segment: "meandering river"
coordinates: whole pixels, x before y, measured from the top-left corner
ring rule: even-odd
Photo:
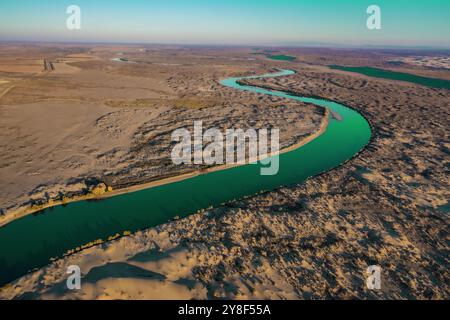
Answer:
[[[280,168],[278,174],[273,176],[260,176],[260,165],[246,165],[213,172],[169,184],[117,196],[100,201],[81,201],[51,208],[40,214],[26,216],[10,223],[0,229],[0,285],[8,283],[34,269],[46,266],[52,257],[61,257],[68,251],[98,239],[105,239],[117,233],[122,234],[126,231],[133,232],[165,223],[176,216],[183,217],[211,206],[218,206],[222,203],[286,185],[301,183],[309,177],[325,172],[338,166],[355,155],[368,144],[371,136],[370,124],[357,112],[336,102],[297,96],[281,92],[240,85],[236,82],[244,78],[231,78],[221,81],[223,85],[234,89],[281,97],[322,106],[340,115],[341,122],[330,117],[328,127],[324,133],[307,144],[297,149],[280,155]],[[277,77],[293,75],[293,71],[283,70],[277,73],[245,78]]]

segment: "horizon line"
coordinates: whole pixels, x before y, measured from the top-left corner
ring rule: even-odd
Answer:
[[[307,41],[303,44],[302,43],[294,44],[236,44],[226,43],[222,44],[214,43],[191,43],[163,42],[117,41],[102,41],[104,40],[94,41],[46,40],[20,40],[22,39],[6,40],[0,39],[0,43],[4,44],[11,43],[53,44],[106,45],[124,45],[147,46],[173,46],[196,47],[238,47],[249,48],[253,47],[276,48],[284,48],[288,49],[303,48],[317,48],[340,49],[389,49],[393,50],[398,49],[432,50],[450,50],[450,46],[442,45],[403,45],[381,44],[342,44],[321,42]]]

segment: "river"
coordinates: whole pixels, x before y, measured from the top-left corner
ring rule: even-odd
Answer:
[[[371,132],[368,122],[356,111],[335,102],[291,95],[286,93],[248,86],[242,86],[237,83],[241,78],[232,78],[221,81],[223,85],[238,90],[249,91],[291,99],[328,108],[340,117],[340,121],[330,117],[328,127],[324,133],[304,146],[280,155],[279,174],[272,176],[260,176],[260,165],[246,165],[213,172],[169,184],[120,195],[100,201],[81,201],[51,208],[42,213],[23,217],[8,224],[0,229],[0,285],[8,283],[34,269],[45,266],[54,257],[62,257],[67,251],[99,239],[105,239],[117,233],[122,234],[126,231],[135,232],[165,223],[177,216],[184,217],[205,208],[218,206],[225,202],[279,187],[304,182],[307,178],[327,171],[338,166],[355,155],[369,143]],[[249,78],[290,76],[295,73],[290,70],[282,70],[277,73],[260,76],[254,76]]]

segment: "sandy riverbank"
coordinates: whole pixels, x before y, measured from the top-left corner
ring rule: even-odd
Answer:
[[[205,174],[230,169],[234,167],[238,167],[243,165],[247,165],[255,161],[255,159],[248,159],[247,164],[238,164],[222,165],[195,171],[188,173],[137,185],[115,190],[99,195],[90,194],[67,199],[63,201],[51,201],[53,202],[37,207],[25,208],[21,208],[15,211],[11,212],[0,221],[0,228],[16,220],[28,215],[61,205],[64,205],[80,201],[90,200],[94,199],[99,200],[105,199],[129,193],[135,192],[181,181]],[[283,154],[297,149],[305,145],[320,136],[325,132],[329,122],[330,114],[329,110],[327,108],[322,119],[319,130],[305,138],[300,142],[286,148],[284,148],[279,152],[272,155],[273,156]]]

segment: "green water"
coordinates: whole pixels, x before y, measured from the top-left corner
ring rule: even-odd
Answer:
[[[248,86],[242,86],[236,83],[242,78],[231,78],[223,81],[223,85],[239,90],[250,91],[292,99],[327,107],[343,116],[343,121],[330,120],[329,126],[324,134],[301,148],[281,155],[279,174],[272,176],[260,176],[260,165],[246,165],[203,175],[166,185],[118,196],[101,201],[82,201],[52,208],[41,214],[26,216],[11,223],[0,229],[0,284],[8,283],[32,269],[46,265],[51,257],[60,257],[69,250],[97,239],[106,239],[110,236],[128,230],[132,232],[165,223],[177,215],[183,217],[210,206],[217,206],[225,202],[262,191],[302,182],[309,177],[329,170],[341,164],[356,154],[369,142],[371,134],[369,125],[360,114],[338,103],[310,98],[305,98]],[[260,77],[272,77],[293,75],[294,71],[282,70],[281,72]]]
[[[330,68],[340,70],[358,73],[368,76],[372,77],[404,81],[418,84],[429,87],[450,89],[450,81],[442,79],[425,77],[407,73],[396,72],[392,71],[369,67],[347,67],[343,66],[331,65]]]
[[[265,57],[267,57],[274,60],[287,61],[292,61],[296,60],[296,57],[292,56],[284,55],[268,55]]]

